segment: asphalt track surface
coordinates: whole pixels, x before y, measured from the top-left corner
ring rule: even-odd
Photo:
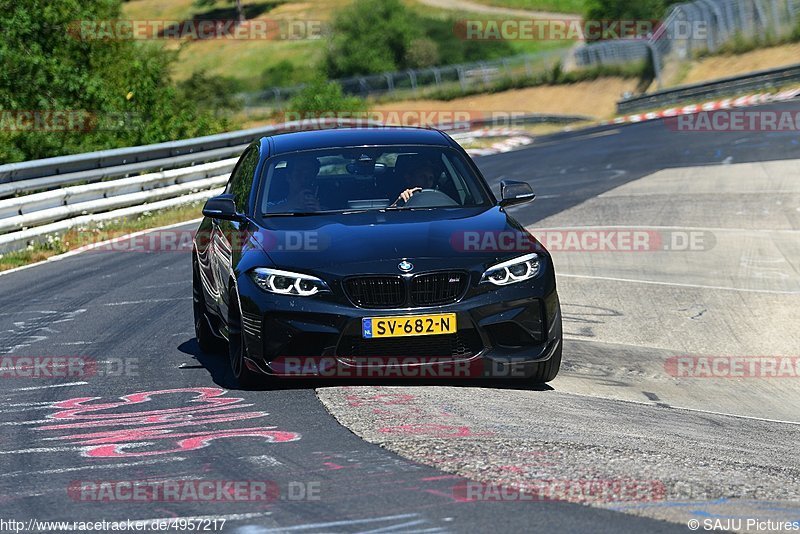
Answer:
[[[474,435],[497,433],[497,438],[474,440],[445,435],[421,440],[419,435],[376,436],[375,420],[363,415],[358,402],[342,403],[348,395],[368,401],[383,384],[357,384],[344,388],[313,382],[290,383],[281,388],[247,391],[232,389],[225,358],[201,354],[193,338],[189,255],[185,252],[89,252],[0,276],[0,352],[8,356],[80,356],[99,362],[97,375],[74,378],[0,378],[0,519],[99,521],[187,518],[226,519],[223,532],[477,532],[481,531],[644,532],[686,531],[684,517],[623,507],[588,506],[570,502],[464,502],[453,498],[453,487],[467,482],[458,472],[485,482],[498,458],[515,462],[519,444],[561,458],[562,479],[578,476],[570,463],[602,465],[615,445],[624,451],[619,461],[644,468],[639,478],[660,476],[660,471],[647,472],[647,464],[686,473],[688,464],[704,466],[689,473],[710,499],[717,499],[711,479],[723,485],[742,481],[734,467],[750,457],[754,486],[760,480],[767,498],[785,502],[797,498],[796,417],[770,423],[760,411],[774,389],[772,384],[751,386],[752,411],[721,400],[715,411],[753,418],[733,420],[698,410],[721,391],[696,393],[690,410],[671,409],[660,398],[672,393],[667,383],[641,372],[611,393],[603,389],[614,377],[576,376],[571,370],[643,365],[667,350],[645,339],[611,346],[607,339],[584,337],[567,320],[564,372],[550,387],[538,390],[494,384],[400,385],[413,391],[417,418],[432,406],[446,405],[455,419],[471,423]],[[800,138],[797,133],[677,134],[658,120],[640,124],[555,137],[516,152],[480,158],[477,162],[494,186],[502,177],[529,180],[540,199],[515,214],[526,226],[553,219],[664,169],[800,160]],[[144,481],[269,481],[278,487],[279,497],[249,502],[166,501],[107,499],[73,490],[78,482]],[[782,403],[796,401],[796,380],[776,386]],[[796,333],[776,341],[779,350],[797,355]],[[626,397],[632,389],[651,393],[639,404]],[[389,408],[379,415],[389,421],[409,416]],[[797,271],[779,287],[790,298]],[[453,460],[461,454],[482,464],[465,466]],[[618,327],[624,334],[640,328],[635,321]],[[780,323],[790,308],[779,307],[773,320]],[[607,476],[637,477],[624,468]],[[574,427],[581,427],[591,439],[582,441]],[[651,303],[631,290],[645,310]],[[639,440],[629,448],[620,445],[631,436]],[[521,482],[513,477],[497,480],[507,485]],[[799,109],[799,104],[782,104],[778,109]],[[785,494],[771,494],[780,483]],[[565,434],[574,439],[557,446]],[[108,404],[92,412],[86,407]],[[792,507],[789,519],[800,516]]]

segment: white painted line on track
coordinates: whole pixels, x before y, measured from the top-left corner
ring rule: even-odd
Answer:
[[[6,409],[0,410],[0,414],[11,413],[18,413],[30,411],[49,409],[51,408],[52,403],[49,403],[45,406],[37,406],[23,407],[11,409]]]
[[[589,337],[581,337],[578,335],[567,335],[566,333],[563,337],[564,340],[595,343],[615,345],[623,346],[627,346],[645,349],[667,351],[674,351],[673,349],[666,347],[659,347],[647,345],[643,345],[621,342],[609,341],[591,338]]]
[[[798,189],[784,190],[778,190],[760,189],[749,191],[735,191],[697,192],[693,191],[679,192],[675,192],[671,191],[667,192],[662,191],[646,192],[615,192],[611,191],[597,195],[597,198],[613,198],[636,197],[661,196],[667,195],[674,197],[681,194],[687,196],[696,197],[699,195],[710,195],[731,194],[740,195],[769,194],[798,194]]]
[[[119,523],[125,523],[129,520],[133,523],[170,522],[179,521],[192,521],[196,522],[231,521],[252,519],[270,516],[273,512],[255,512],[251,513],[247,513],[220,515],[186,516],[167,517],[142,519],[129,519],[116,521]]]
[[[0,316],[7,316],[23,314],[56,314],[61,312],[53,310],[19,310],[21,311],[7,312],[0,313]]]
[[[272,456],[268,455],[256,455],[254,456],[248,456],[240,457],[239,460],[244,460],[262,467],[280,467],[284,464]]]
[[[332,527],[354,525],[405,519],[419,518],[419,514],[403,514],[401,515],[390,516],[352,520],[345,520],[332,522],[307,524],[271,529],[267,529],[258,531],[264,533],[277,533],[291,531],[311,530],[322,529]]]
[[[54,421],[51,419],[45,419],[43,420],[19,421],[8,421],[0,422],[0,426],[16,426],[32,425],[50,423]]]
[[[746,293],[757,293],[787,295],[800,295],[800,291],[787,291],[760,289],[739,288],[724,286],[717,286],[697,284],[691,284],[672,282],[666,282],[650,280],[633,279],[610,277],[583,275],[557,273],[557,277],[608,281],[654,285],[673,287],[682,287],[691,288],[741,292]]]
[[[549,141],[538,143],[534,140],[533,146],[537,147],[541,147],[564,143],[568,143],[578,141],[582,141],[614,135],[621,133],[621,130],[617,129],[613,129],[604,131],[578,135],[564,139]]]
[[[11,450],[0,450],[0,455],[15,454],[46,453],[61,452],[78,452],[83,451],[85,447],[79,446],[73,447],[42,447],[25,449]]]
[[[800,426],[800,422],[796,421],[790,421],[742,415],[685,407],[673,405],[662,399],[661,404],[667,403],[668,407],[662,408],[669,410],[677,410],[689,412],[741,419],[751,420],[764,422]],[[564,394],[593,399],[599,399],[648,406],[657,406],[657,403],[640,401],[610,397],[562,391],[555,389],[555,391]]]
[[[171,286],[180,285],[184,285],[184,281],[178,281],[174,282],[169,282],[161,284],[154,285],[142,286],[141,289],[157,289],[166,287]]]
[[[417,520],[411,521],[367,531],[360,531],[360,534],[376,534],[390,532],[395,532],[400,529],[406,534],[416,533],[429,531],[432,529],[420,530],[407,530],[408,527],[422,525],[428,521],[424,519]],[[438,530],[438,528],[434,530]]]
[[[684,226],[665,226],[621,225],[598,225],[578,226],[538,227],[534,225],[530,225],[525,228],[532,231],[535,230],[539,231],[550,230],[572,230],[595,229],[612,229],[635,230],[639,229],[646,230],[706,230],[718,232],[753,233],[800,233],[800,230],[790,229],[756,229],[734,228],[712,227]]]
[[[126,463],[106,464],[94,464],[78,467],[63,468],[34,471],[18,471],[0,474],[0,478],[36,475],[58,474],[88,470],[109,469],[119,469],[137,466],[184,461],[185,457],[173,457],[130,462]]]
[[[86,385],[89,383],[85,381],[81,381],[79,382],[74,382],[59,384],[54,384],[42,386],[37,386],[18,388],[11,390],[13,392],[25,391],[29,391],[53,388],[74,386],[81,385]]]
[[[125,301],[106,303],[102,305],[107,306],[114,306],[131,305],[152,303],[167,302],[171,302],[185,300],[191,300],[193,297],[179,297],[177,298],[146,299],[131,301]]]

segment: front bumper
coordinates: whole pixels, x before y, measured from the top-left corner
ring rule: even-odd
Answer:
[[[251,369],[269,374],[285,374],[288,362],[302,361],[300,374],[338,376],[307,365],[310,359],[329,367],[332,362],[342,377],[356,376],[355,370],[362,368],[401,366],[405,368],[460,366],[461,376],[531,376],[538,364],[551,358],[560,348],[562,335],[560,306],[553,276],[543,277],[525,283],[468,293],[461,301],[452,304],[430,307],[376,310],[356,307],[339,294],[306,298],[269,294],[258,287],[245,274],[238,280],[242,309],[242,330],[248,353],[247,363]],[[367,317],[421,315],[434,313],[456,313],[458,333],[449,335],[406,337],[364,340],[361,336],[361,319]]]

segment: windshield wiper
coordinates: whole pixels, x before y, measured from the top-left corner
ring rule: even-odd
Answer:
[[[436,207],[425,207],[419,206],[415,207],[395,206],[391,206],[384,208],[381,210],[398,211],[404,211],[425,210],[433,209]]]
[[[332,212],[328,212],[322,211],[320,212],[291,212],[269,213],[263,213],[262,216],[265,217],[282,217],[297,216],[297,217],[318,215]]]

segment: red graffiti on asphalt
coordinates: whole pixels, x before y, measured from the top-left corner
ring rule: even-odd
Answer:
[[[300,433],[277,430],[274,426],[194,431],[182,431],[191,427],[248,420],[268,416],[266,411],[240,411],[253,405],[243,404],[244,398],[223,396],[228,392],[219,388],[196,387],[134,393],[120,397],[119,401],[97,402],[101,397],[80,397],[53,403],[52,408],[60,410],[46,417],[54,422],[36,428],[41,431],[70,431],[70,433],[43,439],[67,441],[84,447],[82,454],[88,457],[101,458],[151,456],[184,452],[200,449],[219,439],[247,437],[261,438],[273,444],[300,440]],[[127,411],[132,407],[150,402],[158,396],[170,401],[176,395],[180,405],[171,404],[166,408],[137,411]],[[155,440],[167,440],[168,447],[152,449]]]

